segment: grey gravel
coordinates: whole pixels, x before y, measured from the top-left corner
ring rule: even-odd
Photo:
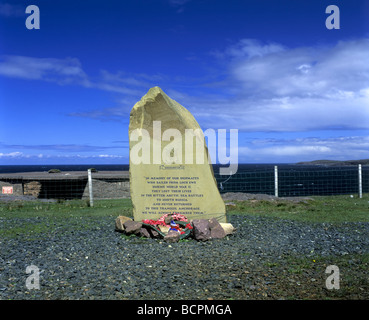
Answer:
[[[137,237],[128,237],[114,231],[114,217],[82,219],[70,217],[59,226],[43,217],[22,219],[15,218],[0,222],[9,225],[46,222],[53,226],[54,232],[0,239],[0,298],[5,300],[10,299],[147,299],[224,299],[267,298],[288,298],[290,293],[275,290],[273,286],[277,286],[281,280],[279,274],[288,272],[288,256],[314,257],[318,256],[335,257],[369,253],[369,223],[344,223],[337,226],[327,223],[316,224],[253,216],[243,216],[231,215],[228,221],[238,229],[236,233],[225,238],[202,242],[198,242],[192,239],[169,244],[157,239],[144,239]],[[37,266],[40,271],[40,289],[27,290],[26,283],[27,276],[26,268],[31,265]],[[318,274],[308,274],[308,280],[315,286],[320,285],[319,275],[325,277],[324,270],[317,270]],[[289,278],[292,288],[301,288],[299,275],[294,274]],[[280,266],[277,272],[270,268],[273,264]]]

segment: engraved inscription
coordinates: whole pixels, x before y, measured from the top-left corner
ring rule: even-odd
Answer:
[[[203,198],[204,194],[198,191],[197,185],[199,181],[199,177],[192,176],[192,177],[175,176],[157,177],[152,176],[150,177],[144,177],[146,185],[145,189],[150,191],[141,194],[141,198],[146,203],[145,210],[141,213],[146,214],[155,214],[179,213],[184,215],[189,214],[204,214],[203,210],[197,205],[193,203],[193,199]]]

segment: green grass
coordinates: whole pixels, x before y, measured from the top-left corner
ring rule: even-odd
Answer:
[[[368,295],[369,281],[367,275],[367,271],[369,267],[369,254],[351,254],[342,256],[316,256],[312,257],[296,256],[285,256],[285,263],[269,266],[273,271],[279,275],[279,280],[281,287],[292,289],[290,299],[367,299]],[[324,272],[329,265],[335,265],[339,267],[340,290],[329,290],[326,288],[325,281],[329,275]],[[299,288],[296,290],[295,284],[299,281]],[[291,279],[295,281],[291,284]]]
[[[111,199],[107,200],[95,200],[92,208],[87,200],[73,200],[52,202],[30,201],[20,202],[20,201],[0,203],[0,237],[16,237],[25,235],[29,238],[36,238],[43,234],[57,232],[68,232],[68,230],[79,230],[83,228],[92,228],[99,224],[95,220],[102,217],[111,218],[112,224],[117,216],[122,215],[132,217],[132,204],[130,199]],[[310,197],[313,199],[300,202],[293,202],[280,199],[276,201],[257,200],[241,201],[233,201],[237,206],[227,208],[227,215],[256,215],[275,218],[290,219],[305,222],[314,222],[318,223],[327,222],[331,223],[354,222],[369,222],[369,194],[364,194],[361,200],[356,195],[353,199],[348,195],[317,197]],[[7,223],[7,218],[21,218],[21,225],[14,225],[11,221]],[[27,222],[26,218],[34,218],[31,223]]]
[[[369,222],[369,194],[364,194],[361,199],[356,196],[352,199],[349,195],[310,197],[313,200],[305,200],[297,203],[285,200],[269,201],[264,200],[232,201],[236,206],[231,206],[227,208],[227,215],[238,214],[255,215],[285,219],[289,219],[306,222],[314,222],[318,223],[327,222],[331,223],[354,222]]]
[[[21,237],[32,240],[58,232],[60,234],[66,232],[72,232],[76,230],[86,229],[92,229],[98,227],[98,223],[96,223],[96,219],[106,217],[111,219],[113,226],[116,216],[123,215],[132,217],[132,205],[130,199],[115,199],[113,200],[100,200],[94,201],[94,206],[91,207],[88,201],[83,200],[61,201],[48,203],[39,201],[0,203],[0,237],[9,238]],[[19,218],[20,220],[15,225],[12,219],[6,218]],[[36,218],[29,222],[26,218]]]
[[[231,206],[227,208],[227,215],[255,215],[311,222],[351,222],[355,221],[362,222],[369,222],[369,194],[364,194],[360,200],[356,195],[353,199],[348,195],[316,197],[308,197],[313,200],[306,200],[299,202],[295,202],[284,200],[269,201],[265,200],[231,201],[237,205]],[[132,217],[132,204],[130,199],[110,199],[106,200],[95,200],[92,208],[87,200],[74,200],[51,202],[45,202],[37,201],[0,203],[0,218],[15,217],[21,218],[34,217],[48,217],[52,218],[75,217],[115,217],[122,215]]]
[[[124,215],[132,217],[132,205],[130,199],[111,199],[107,200],[95,200],[92,208],[88,200],[74,200],[51,202],[32,201],[28,202],[18,202],[0,203],[0,217],[4,218],[9,217],[25,218],[26,217],[47,217],[60,218],[73,216],[86,217],[102,217]]]

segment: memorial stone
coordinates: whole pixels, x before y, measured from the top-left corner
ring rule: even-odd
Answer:
[[[217,186],[203,133],[198,123],[188,110],[169,97],[158,87],[152,87],[140,101],[135,104],[130,113],[129,135],[130,145],[130,189],[134,220],[153,219],[155,220],[168,213],[178,213],[186,216],[189,221],[195,219],[208,219],[215,218],[220,222],[226,222],[226,212],[225,205],[221,197]]]

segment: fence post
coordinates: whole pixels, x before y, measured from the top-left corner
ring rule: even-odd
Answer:
[[[362,167],[360,163],[358,166],[358,172],[359,188],[359,198],[362,198]]]
[[[93,198],[92,183],[91,169],[88,169],[88,176],[89,192],[90,202],[90,206],[93,207]]]
[[[278,197],[278,166],[274,166],[274,181],[275,193],[275,197]]]

